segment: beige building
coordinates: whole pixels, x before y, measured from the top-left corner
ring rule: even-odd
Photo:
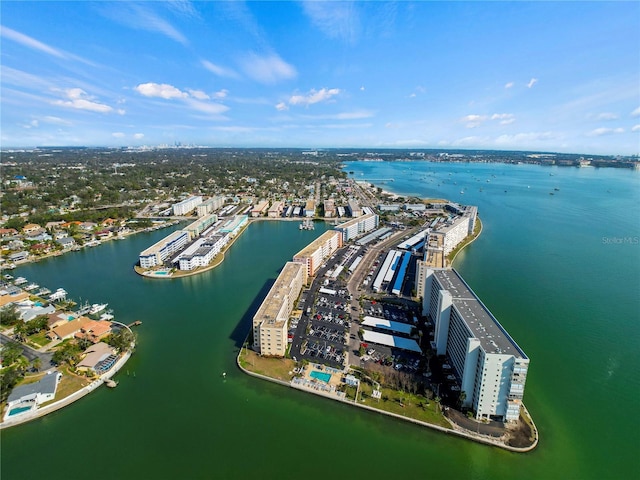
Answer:
[[[275,218],[277,218],[281,216],[283,209],[284,204],[280,201],[275,201],[269,209],[268,212],[268,217]]]
[[[318,238],[304,248],[293,257],[293,261],[299,263],[306,265],[307,269],[307,277],[313,277],[317,270],[322,264],[324,260],[333,254],[336,250],[342,246],[342,233],[335,230],[329,230],[324,233]]]
[[[251,216],[254,217],[259,217],[264,215],[267,210],[269,206],[269,201],[265,200],[260,202],[251,210]]]
[[[284,357],[287,347],[287,324],[295,303],[307,280],[306,268],[301,263],[287,262],[253,318],[253,329],[254,349],[264,356]]]

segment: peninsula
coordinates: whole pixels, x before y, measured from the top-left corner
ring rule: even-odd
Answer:
[[[480,234],[481,224],[475,207],[446,202],[424,202],[425,222],[412,227],[400,222],[383,225],[373,206],[377,191],[371,184],[354,184],[354,195],[371,203],[362,207],[362,213],[324,233],[287,262],[253,318],[252,329],[237,359],[240,369],[251,375],[476,441],[518,452],[530,451],[538,444],[537,430],[523,403],[529,359],[452,266],[456,254]]]

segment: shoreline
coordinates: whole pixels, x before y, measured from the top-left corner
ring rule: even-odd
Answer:
[[[170,280],[184,278],[201,274],[211,270],[219,266],[225,260],[227,251],[230,249],[235,242],[245,231],[252,222],[248,222],[231,240],[220,253],[221,258],[217,258],[210,264],[204,267],[200,267],[194,270],[182,272],[178,270],[176,274],[158,275],[153,273],[156,271],[144,271],[136,264],[133,268],[138,275],[142,277],[151,279]]]
[[[340,402],[347,405],[354,406],[375,413],[384,415],[421,426],[429,428],[433,430],[469,440],[486,445],[500,448],[515,453],[526,453],[532,451],[537,447],[539,439],[538,431],[532,419],[523,403],[523,408],[531,422],[535,438],[531,446],[525,447],[516,447],[510,446],[483,435],[475,434],[460,427],[445,417],[452,427],[450,429],[420,420],[375,408],[368,405],[363,405],[350,400],[344,399],[332,394],[306,388],[300,385],[295,385],[291,382],[287,382],[248,370],[242,366],[240,358],[242,351],[242,347],[236,358],[236,365],[242,372],[250,376],[276,384],[332,400]]]
[[[37,419],[61,409],[79,400],[95,390],[120,371],[132,355],[132,351],[127,351],[116,363],[110,370],[102,375],[97,379],[93,381],[86,386],[57,401],[45,406],[18,416],[13,420],[11,419],[0,422],[0,430],[17,426]]]

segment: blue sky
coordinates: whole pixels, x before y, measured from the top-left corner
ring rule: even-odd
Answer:
[[[536,150],[599,154],[636,154],[640,152],[640,2],[201,2],[178,1],[156,2],[16,2],[1,1],[1,140],[3,147],[61,145],[118,146],[193,144],[205,146],[451,148]]]

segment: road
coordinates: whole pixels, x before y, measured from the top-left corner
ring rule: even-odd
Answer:
[[[45,370],[53,366],[52,362],[52,358],[53,354],[46,352],[40,352],[33,349],[32,348],[22,344],[20,344],[23,350],[23,355],[31,362],[37,357],[39,357],[41,362],[40,370]],[[5,344],[9,342],[14,342],[16,341],[4,334],[0,334],[0,344]]]

